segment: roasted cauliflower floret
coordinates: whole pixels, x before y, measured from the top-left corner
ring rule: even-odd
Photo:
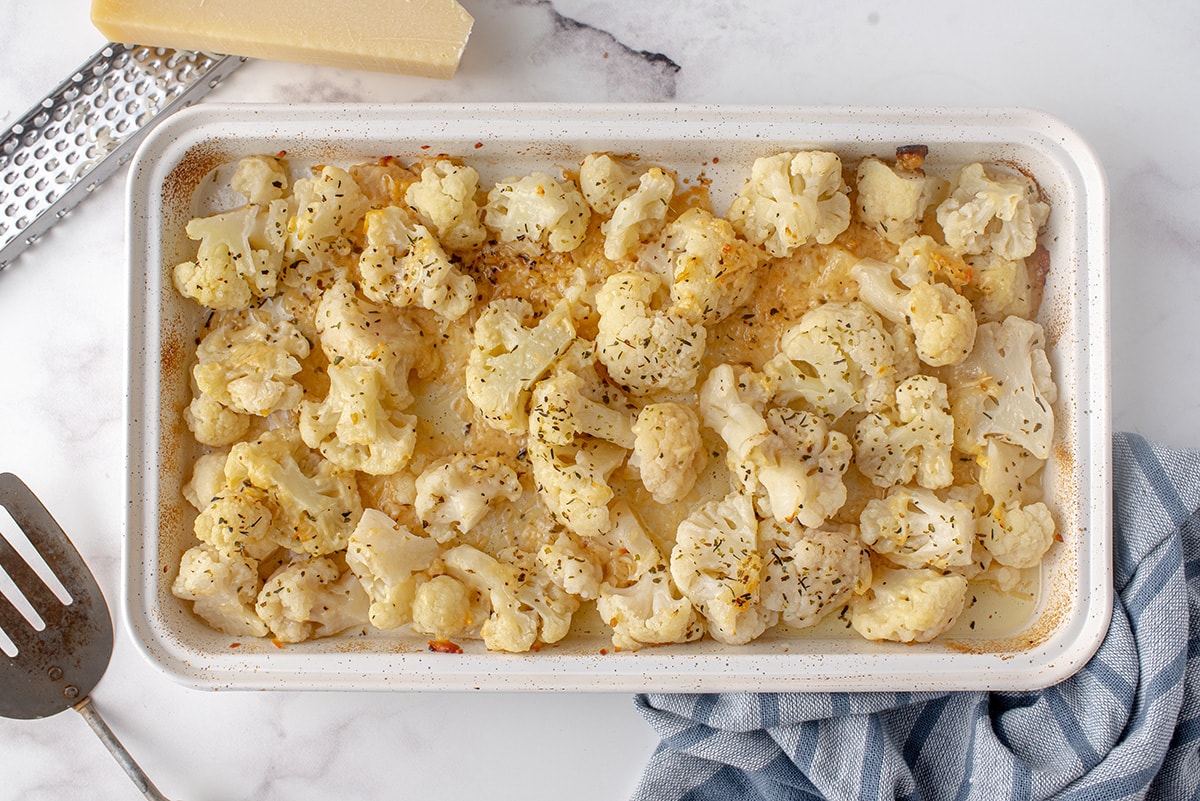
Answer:
[[[447,248],[453,251],[467,250],[481,245],[488,236],[481,219],[481,210],[476,201],[479,184],[478,172],[472,167],[456,164],[444,158],[422,167],[419,180],[408,187],[405,194],[405,201],[415,209],[423,222],[435,232],[438,240]]]
[[[448,541],[459,533],[467,533],[491,511],[493,505],[501,498],[513,503],[522,495],[522,488],[516,471],[500,456],[480,456],[468,453],[457,453],[429,465],[416,479],[416,499],[413,508],[430,535],[440,542]]]
[[[972,562],[972,550],[975,540],[975,519],[971,509],[959,500],[942,500],[930,490],[913,487],[895,487],[882,499],[873,499],[866,504],[860,517],[861,540],[873,551],[899,566],[916,569],[929,567],[940,570],[969,566]]]
[[[657,235],[664,226],[669,206],[675,190],[675,179],[661,168],[653,167],[642,175],[636,189],[621,200],[613,210],[610,218],[601,224],[601,230],[605,235],[604,254],[607,259],[616,261],[625,259],[643,242]]]
[[[933,200],[933,192],[937,186],[921,171],[911,171],[889,165],[877,158],[869,157],[860,162],[857,171],[857,200],[860,220],[889,242],[898,244],[917,233],[927,209]]]
[[[896,349],[893,339],[878,316],[865,304],[856,301],[848,303],[826,303],[807,312],[798,323],[783,333],[780,339],[779,352],[763,366],[773,387],[776,400],[785,404],[801,399],[814,409],[835,420],[852,411],[878,411],[891,402],[897,381],[905,376],[896,376]]]
[[[1003,323],[987,323],[980,326],[973,351],[966,360],[949,371],[945,376],[955,423],[955,445],[966,454],[977,455],[983,452],[989,439],[995,438],[1024,448],[1036,458],[1046,460],[1050,455],[1054,432],[1054,416],[1052,406],[1058,396],[1045,350],[1045,334],[1037,322],[1009,316]]]
[[[542,545],[536,553],[537,560],[542,569],[553,582],[569,594],[585,600],[594,600],[599,594],[604,577],[604,568],[599,557],[577,537],[568,531],[560,531],[553,541]]]
[[[773,519],[759,523],[759,539],[764,561],[762,592],[762,604],[765,609],[779,613],[784,623],[797,628],[811,627],[847,602],[853,594],[863,594],[871,582],[871,562],[854,525],[830,525],[815,529],[807,528],[796,522],[781,524]]]
[[[910,326],[914,334],[917,351],[921,361],[932,366],[956,365],[968,356],[973,346],[977,328],[975,313],[969,301],[946,284],[919,281],[909,288],[896,285],[894,266],[870,259],[863,259],[850,271],[859,284],[861,298],[874,310],[892,323]]]
[[[448,575],[438,575],[419,585],[416,590],[411,609],[413,630],[439,639],[447,639],[464,634],[489,614],[486,602],[477,602],[478,594],[456,578]]]
[[[369,600],[358,580],[350,570],[342,572],[332,558],[316,556],[289,563],[279,568],[266,580],[258,594],[255,610],[279,642],[294,643],[337,634],[351,627],[365,624],[368,619]]]
[[[678,393],[692,389],[697,379],[706,344],[707,331],[704,326],[656,308],[655,298],[662,286],[658,276],[640,271],[616,273],[607,279],[596,295],[596,305],[600,316],[596,340],[597,354],[612,380],[631,394],[642,396],[661,391]]]
[[[222,552],[208,543],[192,547],[183,554],[178,575],[172,585],[172,592],[177,598],[191,602],[194,613],[215,629],[231,636],[266,636],[268,627],[255,611],[255,603],[261,583],[257,570],[258,562],[241,552]]]
[[[639,187],[640,176],[626,164],[606,153],[592,153],[585,157],[580,166],[579,181],[583,196],[590,207],[600,215],[611,216],[619,203]]]
[[[418,586],[429,578],[426,573],[440,554],[437,542],[427,537],[416,535],[379,510],[366,508],[350,536],[346,551],[346,563],[360,582],[370,601],[368,613],[369,622],[378,629],[392,629],[412,621],[412,607]]]
[[[1032,276],[1025,259],[1011,260],[990,252],[967,258],[973,280],[963,291],[973,301],[979,322],[1000,322],[1008,316],[1031,318],[1036,314],[1036,292]]]
[[[915,235],[900,243],[899,252],[891,261],[899,272],[900,283],[908,288],[920,283],[946,283],[956,289],[965,293],[976,278],[972,265],[951,249],[927,235]]]
[[[701,436],[699,416],[689,407],[675,402],[651,403],[640,410],[632,427],[634,435],[633,453],[630,460],[637,468],[644,486],[658,503],[667,504],[682,500],[692,489],[707,460]]]
[[[979,533],[983,545],[998,562],[1012,568],[1029,568],[1037,566],[1055,540],[1055,523],[1047,506],[1042,501],[1025,506],[995,504],[989,514],[980,520]]]
[[[324,166],[316,176],[297,180],[292,186],[297,210],[292,222],[292,230],[297,250],[311,261],[328,263],[351,254],[353,243],[351,238],[370,206],[370,202],[348,171],[336,166]]]
[[[220,447],[228,445],[244,437],[251,427],[252,416],[234,411],[208,396],[201,394],[195,397],[184,411],[184,421],[198,442],[205,445]]]
[[[286,201],[278,200],[262,206],[253,205],[189,221],[184,229],[189,238],[200,242],[195,260],[181,263],[173,269],[174,286],[183,295],[207,307],[219,310],[245,308],[257,298],[266,298],[275,294],[287,235],[288,207]]]
[[[875,570],[870,589],[863,595],[853,597],[850,602],[850,619],[852,627],[863,637],[873,640],[889,640],[907,643],[930,641],[950,628],[964,609],[968,581],[960,575],[945,575],[930,569],[883,568]]]
[[[850,204],[842,175],[842,163],[835,153],[820,151],[807,151],[798,153],[786,152],[755,160],[748,183],[741,189],[729,209],[728,218],[739,233],[752,243],[760,244],[775,257],[789,256],[798,248],[811,240],[827,245],[849,226]]]
[[[1038,232],[1048,219],[1049,207],[1039,199],[1037,185],[1030,179],[1021,175],[989,174],[982,164],[975,163],[963,167],[957,177],[949,197],[937,207],[937,219],[943,230],[947,244],[964,254],[975,255],[991,251],[1006,259],[1023,259],[1035,251]]]
[[[466,394],[485,421],[494,428],[509,433],[523,432],[527,424],[526,406],[530,389],[576,339],[568,302],[560,302],[534,326],[527,328],[526,323],[532,315],[532,308],[526,300],[502,299],[490,302],[474,325],[474,348],[469,356],[466,371]]]
[[[497,233],[500,241],[536,253],[548,250],[555,252],[568,252],[574,250],[583,240],[590,218],[590,211],[580,191],[572,182],[558,181],[543,173],[535,172],[523,178],[509,178],[496,184],[489,194],[484,213],[484,221],[487,227]]]
[[[765,252],[738,237],[730,222],[700,208],[690,208],[666,225],[658,240],[644,248],[638,260],[640,268],[659,274],[669,286],[672,302],[668,314],[682,316],[691,322],[711,325],[727,317],[746,302],[757,285],[757,270],[765,259]]]
[[[354,474],[340,469],[306,447],[295,429],[282,428],[268,431],[255,441],[238,443],[232,447],[225,468],[227,482],[232,486],[244,482],[265,492],[275,514],[274,524],[283,544],[295,551],[316,555],[328,554],[344,549],[362,511]]]
[[[448,320],[456,320],[469,310],[474,300],[475,282],[454,265],[438,240],[424,225],[413,222],[405,210],[390,206],[366,212],[365,219],[366,244],[358,261],[363,293],[371,300],[399,307],[414,306],[431,310]]]
[[[933,376],[917,375],[906,379],[897,387],[894,413],[874,413],[862,418],[855,430],[855,458],[859,470],[877,486],[885,488],[913,481],[928,489],[940,489],[953,484],[951,449],[953,444],[954,422],[950,412],[946,387]]]
[[[748,643],[778,621],[779,613],[765,608],[761,602],[761,577],[763,562],[758,546],[758,527],[752,500],[745,494],[734,492],[720,500],[712,501],[696,509],[679,525],[670,559],[670,573],[681,592],[705,616],[711,636],[722,643],[737,645]]]
[[[770,435],[752,451],[748,460],[734,468],[736,478],[746,487],[756,487],[755,500],[759,513],[781,522],[796,520],[807,526],[820,526],[838,511],[846,501],[847,491],[843,478],[852,456],[852,448],[846,434],[829,428],[822,416],[785,407],[771,407],[765,416]]]
[[[1024,504],[1037,500],[1040,495],[1040,484],[1033,479],[1044,467],[1045,461],[1035,457],[1023,448],[996,438],[988,438],[982,452],[974,457],[979,468],[978,475],[979,487],[997,504],[1005,505]]]
[[[259,488],[242,484],[230,486],[226,483],[222,472],[222,485],[201,508],[192,528],[197,538],[225,554],[240,553],[261,561],[278,548],[284,538],[279,537],[274,525],[274,516],[266,492]]]
[[[230,180],[230,187],[235,191],[245,196],[250,204],[265,205],[284,198],[289,187],[289,178],[286,167],[279,159],[266,156],[255,155],[240,159]]]

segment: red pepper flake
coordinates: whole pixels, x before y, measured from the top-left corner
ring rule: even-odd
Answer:
[[[284,158],[287,154],[287,150],[280,150],[277,154],[276,158],[280,158],[280,159]]]
[[[170,565],[164,565],[163,569],[163,573],[166,574],[168,573],[170,569]]]
[[[483,147],[483,143],[481,142],[476,142],[474,146],[475,149],[479,149]]]
[[[608,652],[606,648],[601,648],[599,652],[602,655],[607,655]]]
[[[285,647],[283,642],[276,638],[271,638],[271,641],[274,646],[279,649],[283,649]]]
[[[234,642],[229,645],[231,649],[240,647],[242,643],[238,642]]]
[[[714,156],[711,161],[714,165],[715,164],[719,163],[719,158],[715,156]]]
[[[459,654],[463,653],[463,649],[454,642],[446,640],[432,640],[428,642],[429,650],[436,653],[440,653]]]
[[[423,145],[419,147],[421,148],[420,149],[426,150],[430,149],[431,146],[429,145]]]

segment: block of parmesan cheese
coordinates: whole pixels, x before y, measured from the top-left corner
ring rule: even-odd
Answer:
[[[113,42],[204,51],[282,61],[449,78],[455,73],[474,20],[457,0],[231,0],[92,0],[91,13],[93,24]]]

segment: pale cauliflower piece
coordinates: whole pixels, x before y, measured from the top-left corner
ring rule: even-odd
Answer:
[[[920,486],[931,489],[940,489],[953,484],[953,465],[951,459],[954,428],[945,385],[933,376],[917,375],[902,381],[897,388],[894,414],[873,413],[862,419],[855,430],[855,458],[859,470],[877,486],[885,488],[911,482],[914,478]]]
[[[988,438],[982,452],[975,457],[979,470],[978,479],[979,487],[997,504],[1005,505],[1022,504],[1035,500],[1039,488],[1037,482],[1031,479],[1045,466],[1045,461],[1036,458],[1023,448],[996,438]]]
[[[343,573],[332,559],[322,556],[315,556],[281,566],[264,583],[258,594],[255,610],[279,642],[296,643],[311,639],[335,635],[351,627],[365,624],[368,619],[369,599],[358,580],[349,569]]]
[[[195,260],[181,263],[173,269],[174,285],[181,294],[207,307],[219,310],[230,310],[248,306],[257,298],[266,298],[275,294],[287,233],[288,208],[286,201],[278,200],[263,206],[253,205],[189,221],[185,230],[189,238],[200,242]]]
[[[670,573],[680,591],[705,617],[710,635],[720,642],[731,645],[743,645],[756,638],[779,620],[779,613],[765,608],[761,602],[761,576],[763,561],[758,546],[758,527],[753,503],[747,495],[734,491],[723,499],[710,502],[692,512],[679,526],[670,559]]]
[[[1055,540],[1055,523],[1047,506],[1042,501],[1025,506],[995,504],[988,515],[981,519],[979,527],[980,538],[987,551],[1002,565],[1018,569],[1036,567]]]
[[[963,361],[972,349],[977,329],[976,313],[968,300],[946,284],[920,281],[907,288],[896,285],[894,266],[870,259],[863,259],[851,269],[851,274],[858,281],[861,299],[883,317],[894,323],[910,326],[915,336],[915,343],[920,360],[932,366],[954,365]]]
[[[955,424],[955,445],[966,454],[976,455],[983,452],[989,439],[994,438],[1025,448],[1036,458],[1046,460],[1050,455],[1054,432],[1054,416],[1052,406],[1058,396],[1045,350],[1045,334],[1037,322],[1009,316],[1003,323],[987,323],[980,326],[973,351],[966,360],[945,375]]]
[[[412,621],[413,603],[419,585],[429,577],[423,574],[432,566],[439,553],[438,542],[424,536],[418,536],[379,510],[366,508],[350,536],[346,551],[346,563],[362,585],[370,600],[368,619],[373,626],[380,629],[396,628]]]
[[[600,153],[592,153],[585,157],[580,166],[579,181],[583,196],[590,207],[599,214],[606,216],[611,215],[621,201],[638,188],[640,179],[639,175],[624,163],[608,154]]]
[[[864,595],[853,597],[850,602],[850,622],[854,629],[866,639],[896,641],[905,643],[930,641],[950,628],[962,612],[966,602],[967,580],[959,575],[945,575],[930,569],[883,568],[875,571],[870,589]]]
[[[170,588],[176,597],[193,603],[193,611],[213,628],[231,636],[266,636],[268,627],[255,611],[255,602],[261,582],[255,560],[241,553],[222,552],[207,543],[192,547],[183,554],[178,575]]]
[[[859,537],[857,527],[848,525],[828,525],[813,530],[795,522],[786,524],[767,519],[759,524],[760,549],[764,554],[762,604],[765,609],[780,613],[783,622],[795,628],[811,627],[847,602],[853,594],[862,594],[870,586],[872,573],[870,558]]]
[[[198,511],[202,511],[216,495],[220,493],[226,486],[224,469],[228,454],[227,449],[204,454],[198,457],[193,465],[191,476],[182,489],[182,494],[189,504]]]
[[[240,442],[232,447],[225,468],[227,480],[232,487],[244,482],[265,491],[275,515],[274,526],[286,547],[313,555],[329,554],[344,549],[362,511],[354,474],[340,469],[306,447],[295,429],[282,428],[268,431],[253,442]]]
[[[751,242],[762,245],[775,257],[789,256],[810,240],[827,245],[849,226],[850,204],[842,175],[842,163],[835,153],[820,151],[807,151],[798,153],[786,152],[756,159],[752,166],[750,178],[731,205],[727,217],[739,233]]]
[[[430,535],[440,542],[448,541],[458,533],[467,533],[486,516],[498,500],[516,501],[523,492],[516,471],[500,456],[480,456],[468,453],[457,453],[430,464],[416,479],[416,495],[414,509]]]
[[[389,475],[402,469],[411,460],[416,440],[416,418],[400,411],[400,400],[390,392],[382,371],[376,365],[330,364],[326,371],[330,381],[328,394],[323,401],[305,401],[300,404],[299,429],[304,444],[319,451],[331,462],[346,471],[356,470],[373,475]]]
[[[469,356],[466,371],[466,394],[485,421],[498,430],[513,434],[524,431],[527,424],[526,406],[530,389],[575,340],[575,331],[567,301],[560,302],[532,328],[524,326],[532,314],[532,308],[526,300],[502,299],[490,302],[474,325],[474,348]]]
[[[637,188],[619,202],[612,212],[611,217],[601,225],[601,231],[605,235],[604,254],[606,258],[615,261],[625,259],[644,241],[658,234],[664,226],[670,202],[675,190],[675,180],[670,174],[658,167],[653,167],[641,176]]]
[[[301,369],[300,360],[308,356],[311,346],[297,326],[272,305],[221,315],[196,348],[197,362],[192,371],[199,392],[237,413],[264,416],[280,410],[295,408],[303,395],[303,389],[293,378]]]
[[[779,352],[764,365],[764,370],[773,385],[777,402],[789,403],[800,398],[813,408],[835,420],[852,411],[878,411],[891,402],[898,378],[896,374],[896,348],[892,336],[886,331],[880,318],[864,303],[853,301],[848,303],[829,302],[808,311],[798,323],[783,333],[780,339]]]
[[[376,302],[388,303],[399,308],[415,306],[433,311],[448,320],[456,320],[470,309],[474,300],[476,286],[474,280],[460,271],[452,262],[435,235],[423,225],[412,221],[404,210],[394,206],[368,211],[365,216],[366,244],[359,259],[359,269],[364,296]]]
[[[968,257],[967,261],[972,272],[973,282],[963,290],[974,303],[978,319],[982,322],[999,322],[1009,316],[1032,318],[1036,312],[1035,301],[1035,290],[1029,268],[1024,259],[1009,260],[995,253],[989,253]]]
[[[765,259],[765,252],[738,237],[729,221],[700,208],[690,208],[668,223],[657,240],[641,250],[638,260],[639,267],[661,276],[669,285],[672,303],[667,313],[682,316],[691,322],[711,325],[727,317],[746,302],[757,286],[757,269]]]
[[[545,544],[538,549],[536,556],[538,563],[551,580],[569,594],[585,600],[593,600],[599,595],[601,583],[604,579],[604,568],[599,558],[576,537],[568,531],[561,531],[553,541]]]
[[[764,405],[771,396],[771,390],[765,377],[747,368],[735,368],[727,364],[717,366],[710,371],[699,392],[699,407],[704,423],[718,434],[727,446],[730,466],[739,465],[749,460],[751,452],[772,435],[763,414]]]
[[[975,255],[991,251],[1006,259],[1020,259],[1034,253],[1038,232],[1048,218],[1050,207],[1038,199],[1038,189],[1031,179],[1020,175],[990,175],[981,163],[964,166],[958,175],[950,196],[937,207],[937,218],[943,230],[947,244],[964,254]]]
[[[265,205],[284,198],[289,184],[289,178],[285,166],[277,158],[255,155],[240,159],[230,180],[230,188],[246,197],[250,204]]]
[[[903,241],[896,256],[892,259],[892,263],[899,271],[900,282],[909,288],[921,282],[930,283],[944,282],[965,293],[968,287],[976,277],[971,264],[951,249],[927,235],[915,235]]]
[[[640,410],[632,427],[634,435],[633,453],[630,460],[637,468],[644,486],[658,503],[667,504],[682,500],[692,489],[707,460],[700,432],[700,422],[696,413],[688,406],[672,402],[651,403]]]
[[[298,208],[292,225],[297,249],[311,260],[322,263],[350,254],[353,246],[351,238],[370,206],[370,202],[347,171],[337,166],[324,166],[317,176],[297,180],[293,185],[293,194]]]
[[[489,192],[484,214],[485,225],[499,234],[499,240],[537,253],[548,249],[554,252],[570,252],[581,244],[586,233],[590,217],[590,211],[579,190],[572,182],[560,182],[543,173],[537,172],[522,178],[509,178],[500,182]]]
[[[198,443],[221,448],[243,438],[250,429],[252,416],[234,411],[209,396],[201,394],[195,397],[184,411],[184,421]]]
[[[447,639],[461,635],[476,625],[477,621],[489,613],[474,601],[475,592],[454,577],[447,575],[438,575],[418,586],[411,606],[412,626],[415,631],[441,639]]]
[[[597,354],[613,381],[630,393],[641,396],[661,391],[678,393],[692,389],[697,379],[706,344],[707,330],[703,325],[655,308],[655,297],[661,288],[661,281],[656,275],[639,271],[616,273],[607,279],[596,294],[596,307],[600,316],[596,340]]]
[[[194,522],[193,530],[199,540],[212,546],[224,554],[242,553],[257,560],[265,559],[282,544],[287,545],[285,538],[280,536],[274,527],[274,516],[266,492],[259,488],[242,484],[231,486],[226,483],[222,472],[222,485],[201,508]]]
[[[895,487],[882,499],[873,499],[866,504],[859,518],[862,541],[875,552],[900,566],[914,569],[931,568],[942,570],[969,566],[972,562],[972,550],[975,540],[975,518],[971,509],[961,501],[952,499],[942,500],[930,490],[914,487]]]
[[[612,525],[604,534],[587,541],[591,550],[599,555],[603,572],[603,585],[617,588],[628,587],[636,583],[647,574],[658,572],[660,567],[665,566],[665,558],[658,546],[646,531],[641,522],[626,502],[618,501],[612,507]]]
[[[810,527],[820,526],[840,509],[846,501],[847,491],[843,478],[852,458],[852,448],[846,434],[829,428],[822,416],[785,407],[771,407],[765,416],[771,435],[751,452],[748,460],[734,468],[737,479],[747,488],[757,486],[755,501],[760,513],[781,522],[796,520]]]
[[[419,180],[408,187],[405,194],[405,200],[433,230],[442,244],[451,250],[467,250],[481,245],[488,236],[481,220],[481,210],[476,201],[479,184],[479,173],[472,167],[456,164],[444,158],[422,167]]]
[[[659,645],[694,641],[703,636],[704,626],[691,602],[686,598],[678,597],[666,571],[652,575],[648,574],[629,587],[607,589],[597,601],[597,612],[613,631],[612,643],[615,647],[627,650],[636,650],[646,645]]]
[[[870,157],[860,162],[857,171],[857,193],[860,220],[889,242],[898,244],[917,233],[927,208],[933,200],[934,185],[922,171],[907,171],[890,166],[878,158]]]

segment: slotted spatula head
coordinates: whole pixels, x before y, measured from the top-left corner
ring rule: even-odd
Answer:
[[[21,719],[43,718],[68,709],[87,696],[102,677],[110,661],[113,645],[113,630],[109,609],[94,577],[66,535],[35,495],[14,474],[0,473],[0,502],[69,594],[70,603],[63,603],[5,537],[0,537],[0,566],[46,625],[39,632],[9,599],[0,592],[0,627],[18,650],[14,657],[0,654],[0,716]],[[0,532],[11,538],[14,533]]]

